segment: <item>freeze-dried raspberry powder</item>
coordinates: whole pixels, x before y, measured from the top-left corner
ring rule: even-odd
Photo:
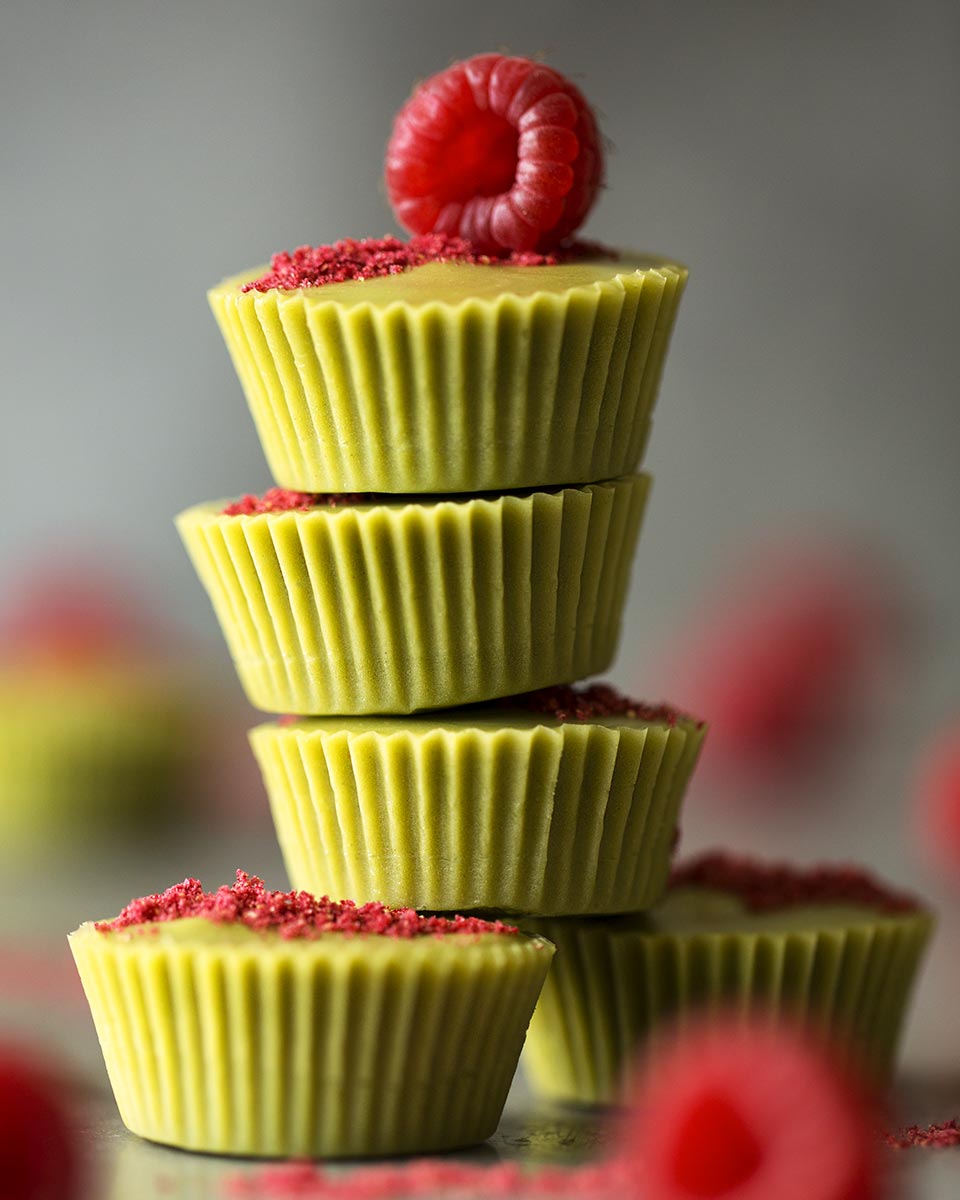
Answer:
[[[222,886],[214,892],[205,893],[199,880],[189,878],[163,892],[131,901],[115,919],[95,924],[99,931],[106,932],[142,925],[197,917],[224,924],[238,923],[258,931],[277,930],[284,938],[311,938],[324,933],[371,934],[402,938],[449,934],[517,934],[517,928],[501,922],[457,915],[451,918],[419,915],[414,909],[391,909],[380,903],[357,904],[350,900],[334,901],[302,891],[281,892],[266,889],[262,880],[238,869],[235,884]]]
[[[230,516],[305,511],[320,507],[337,507],[371,502],[375,495],[371,493],[308,493],[273,487],[261,496],[248,494],[226,506],[220,514]]]
[[[884,1142],[893,1149],[902,1150],[916,1148],[950,1148],[960,1145],[960,1125],[956,1119],[951,1119],[944,1122],[922,1127],[916,1125],[910,1126],[897,1133],[886,1132],[883,1136]]]
[[[674,867],[671,879],[671,887],[700,886],[734,894],[752,911],[761,912],[808,904],[848,904],[861,905],[890,915],[920,911],[923,907],[915,897],[894,890],[860,867],[846,864],[803,867],[781,862],[768,863],[718,852],[710,852]]]
[[[400,1200],[417,1197],[460,1197],[472,1200],[513,1196],[529,1198],[551,1196],[558,1200],[620,1200],[639,1195],[634,1167],[620,1157],[569,1169],[550,1167],[526,1170],[511,1162],[490,1166],[467,1165],[435,1159],[423,1159],[397,1165],[387,1164],[333,1172],[309,1163],[290,1163],[264,1168],[252,1174],[233,1177],[227,1184],[227,1195],[238,1198],[251,1197],[275,1200]]]
[[[482,253],[464,238],[438,233],[416,236],[405,242],[395,237],[347,239],[314,247],[303,245],[291,252],[281,252],[272,256],[270,270],[258,278],[242,285],[241,292],[264,292],[274,289],[291,290],[400,274],[416,267],[431,263],[453,263],[469,265],[549,266],[583,257],[598,255],[608,257],[610,252],[591,243],[572,243],[546,254],[524,251]]]
[[[606,683],[581,687],[560,685],[497,700],[497,706],[509,709],[519,709],[550,716],[559,721],[587,721],[600,718],[619,717],[665,723],[672,727],[680,720],[693,719],[667,704],[652,704],[629,698]]]

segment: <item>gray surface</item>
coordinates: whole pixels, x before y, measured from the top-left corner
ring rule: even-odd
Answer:
[[[227,1195],[230,1182],[262,1171],[262,1164],[180,1152],[145,1142],[124,1130],[109,1099],[100,1094],[87,1099],[81,1119],[98,1181],[92,1200],[208,1200]],[[467,1153],[448,1156],[452,1160],[481,1165],[513,1160],[532,1169],[542,1166],[571,1166],[600,1157],[611,1143],[608,1126],[589,1113],[538,1106],[518,1087],[512,1096],[497,1134],[487,1143]],[[917,1151],[890,1153],[892,1200],[955,1200],[960,1184],[959,1151]],[[939,1104],[943,1093],[933,1085],[914,1084],[909,1090],[909,1103],[915,1108],[927,1095]],[[336,1166],[334,1170],[348,1172],[351,1166]],[[954,1102],[959,1098],[956,1088],[951,1089]]]

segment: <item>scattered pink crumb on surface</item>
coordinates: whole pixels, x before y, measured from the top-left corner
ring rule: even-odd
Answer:
[[[722,852],[708,852],[674,867],[671,878],[671,887],[701,886],[735,894],[751,911],[760,912],[807,904],[847,903],[865,906],[886,914],[918,912],[924,907],[917,898],[893,889],[862,868],[852,864],[822,865],[804,867],[782,862],[767,863]]]
[[[261,496],[248,494],[229,504],[222,511],[222,515],[231,516],[302,511],[320,507],[335,507],[366,503],[373,499],[373,494],[355,493],[308,493],[273,487]]]
[[[480,253],[470,242],[460,237],[437,234],[424,234],[405,241],[395,237],[347,239],[314,247],[303,245],[291,252],[281,252],[272,256],[270,270],[257,279],[243,284],[240,290],[265,292],[274,289],[291,290],[399,274],[428,263],[452,263],[471,265],[547,266],[594,256],[612,257],[611,252],[593,243],[573,243],[547,254],[541,254],[530,251],[506,253],[501,255]]]
[[[950,1148],[960,1145],[960,1125],[955,1117],[944,1122],[922,1127],[915,1125],[909,1126],[898,1132],[887,1132],[882,1135],[884,1143],[893,1149],[902,1150],[917,1148]]]
[[[284,938],[311,938],[325,933],[370,934],[400,938],[452,934],[518,934],[518,928],[501,922],[457,915],[453,917],[422,916],[412,909],[395,909],[373,902],[360,905],[348,900],[333,901],[326,897],[317,898],[306,892],[268,890],[261,879],[237,869],[235,884],[222,886],[213,892],[205,892],[199,880],[189,878],[162,893],[134,899],[115,919],[96,923],[96,930],[107,932],[138,926],[197,917],[224,924],[240,924],[257,931],[277,930]]]
[[[438,1196],[471,1198],[552,1196],[572,1200],[622,1200],[639,1195],[634,1167],[619,1157],[574,1168],[545,1167],[525,1170],[513,1162],[484,1167],[434,1159],[420,1159],[397,1165],[386,1164],[334,1172],[307,1162],[291,1162],[261,1169],[252,1174],[233,1177],[226,1182],[226,1195],[237,1198],[260,1197],[264,1200],[399,1200],[404,1197]]]
[[[608,684],[595,684],[586,686],[559,685],[501,699],[496,702],[497,706],[508,709],[518,709],[550,716],[561,722],[584,721],[601,718],[618,717],[665,723],[672,727],[680,720],[694,720],[699,727],[704,724],[667,704],[652,704],[627,697]]]

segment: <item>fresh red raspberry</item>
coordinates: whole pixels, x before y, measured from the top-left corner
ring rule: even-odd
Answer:
[[[551,68],[527,59],[486,53],[454,65],[421,84],[396,117],[386,156],[386,180],[389,198],[399,223],[415,234],[435,232],[464,237],[483,253],[543,250],[557,246],[581,225],[596,197],[604,173],[601,139],[594,115],[577,87]]]
[[[868,1110],[850,1084],[821,1051],[793,1031],[767,1026],[744,1026],[723,1022],[690,1031],[655,1058],[643,1081],[638,1105],[624,1123],[626,1153],[636,1164],[643,1200],[875,1200],[881,1194],[877,1146]]]
[[[18,1050],[0,1046],[0,1194],[7,1200],[76,1200],[80,1193],[80,1171],[76,1146],[55,1085]]]

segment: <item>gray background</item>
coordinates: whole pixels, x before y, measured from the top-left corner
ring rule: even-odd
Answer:
[[[171,515],[191,502],[269,485],[258,443],[203,294],[208,285],[285,247],[395,230],[380,180],[391,117],[417,79],[484,48],[539,54],[580,81],[612,143],[607,188],[585,231],[597,239],[676,255],[692,268],[646,464],[658,478],[637,562],[617,680],[642,692],[659,654],[730,557],[752,538],[789,530],[799,520],[871,540],[903,568],[925,622],[925,639],[891,692],[870,742],[818,802],[755,812],[719,809],[695,792],[686,826],[691,844],[716,840],[788,853],[864,857],[896,877],[937,892],[905,835],[914,760],[930,730],[960,708],[960,570],[957,558],[957,412],[958,8],[945,3],[894,4],[393,2],[205,0],[5,0],[0,17],[0,136],[3,148],[0,481],[0,598],[28,554],[87,544],[128,565],[230,681],[220,636],[171,526]],[[911,1054],[940,1062],[960,1056],[960,1028],[939,1023],[960,982],[949,915],[911,1033]]]

